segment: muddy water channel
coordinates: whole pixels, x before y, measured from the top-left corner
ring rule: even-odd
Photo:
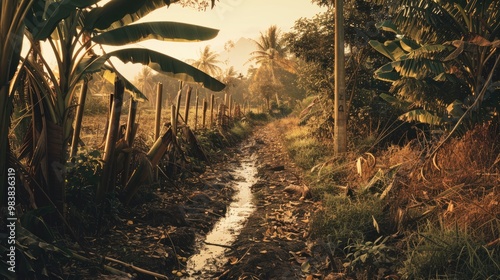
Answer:
[[[254,211],[255,207],[252,202],[253,197],[251,191],[251,186],[257,182],[257,170],[255,156],[246,156],[241,159],[240,163],[231,174],[234,176],[234,187],[236,191],[232,202],[228,207],[225,217],[221,218],[214,226],[213,230],[209,232],[204,240],[200,240],[198,247],[198,251],[195,255],[191,256],[187,263],[187,272],[191,275],[182,279],[207,279],[221,267],[225,261],[224,254],[235,240],[250,215]]]

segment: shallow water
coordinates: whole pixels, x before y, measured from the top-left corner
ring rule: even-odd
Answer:
[[[239,165],[232,173],[235,178],[234,187],[236,191],[233,201],[228,207],[225,217],[221,218],[214,226],[213,230],[207,234],[206,239],[200,245],[199,252],[189,258],[186,269],[190,276],[182,278],[185,279],[207,279],[208,276],[218,271],[218,268],[222,266],[225,261],[224,254],[226,250],[230,250],[226,246],[230,246],[234,241],[245,224],[247,219],[255,209],[252,200],[251,186],[257,182],[257,171],[255,159],[253,157],[242,160]],[[216,245],[208,245],[210,244],[218,244]]]

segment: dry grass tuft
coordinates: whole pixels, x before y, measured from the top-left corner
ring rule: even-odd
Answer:
[[[391,212],[394,219],[402,226],[414,227],[419,220],[426,219],[439,223],[448,228],[457,227],[487,241],[492,241],[497,238],[500,227],[500,198],[499,194],[500,176],[500,136],[498,126],[492,125],[481,125],[470,131],[460,138],[453,139],[442,148],[434,159],[419,160],[421,151],[416,148],[405,147],[395,152],[390,149],[386,152],[390,155],[389,163],[406,162],[398,172],[398,187],[392,197]]]

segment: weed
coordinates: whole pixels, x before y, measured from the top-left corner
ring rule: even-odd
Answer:
[[[451,230],[443,227],[438,227],[429,223],[419,229],[417,233],[410,236],[408,243],[407,254],[407,258],[401,271],[403,276],[412,279],[498,279],[496,275],[500,269],[500,251],[496,248],[489,248],[483,245],[481,241],[456,228]]]
[[[347,263],[346,261],[343,266],[352,271],[365,271],[365,273],[372,275],[380,274],[381,268],[390,267],[393,265],[396,260],[396,249],[386,243],[388,242],[389,236],[385,237],[381,236],[374,241],[357,242],[347,246],[346,249],[349,253],[346,256]]]

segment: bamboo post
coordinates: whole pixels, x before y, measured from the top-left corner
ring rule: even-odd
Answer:
[[[98,188],[96,193],[98,201],[102,201],[106,193],[112,189],[112,174],[114,159],[114,153],[118,135],[120,118],[122,107],[124,88],[123,82],[118,78],[116,78],[115,81],[114,97],[110,115],[109,124],[105,145],[103,157],[104,166],[100,184]]]
[[[228,97],[228,115],[230,119],[232,116],[232,104],[233,106],[232,102],[233,104],[232,99],[232,95],[229,94]]]
[[[195,107],[195,115],[194,117],[195,121],[194,126],[194,130],[197,130],[198,116],[199,97],[198,90],[196,90]]]
[[[75,123],[73,136],[72,140],[71,145],[70,157],[74,157],[77,151],[78,147],[83,116],[88,86],[88,80],[84,78],[81,88],[78,105],[76,111]]]
[[[154,136],[155,142],[160,136],[160,130],[162,103],[163,90],[163,86],[161,82],[158,82],[157,86],[156,105],[156,112],[155,127]],[[154,180],[158,182],[158,168],[154,168]]]
[[[127,129],[125,134],[125,138],[127,142],[128,147],[131,148],[133,144],[133,140],[134,140],[138,125],[135,122],[138,104],[138,101],[132,98],[130,100],[130,105],[128,117],[127,122]],[[130,163],[132,155],[130,152],[127,152],[125,156],[124,163],[124,169],[121,176],[122,180],[122,186],[125,186],[128,180],[130,172]]]
[[[211,95],[210,108],[210,128],[214,127],[213,126],[213,116],[215,98],[214,94]]]
[[[173,136],[173,141],[176,141],[177,122],[176,114],[177,112],[176,107],[177,106],[173,105],[171,107],[171,124]]]
[[[176,102],[175,111],[175,123],[177,128],[179,115],[180,109],[180,107],[182,95],[182,89],[179,89]],[[174,135],[177,135],[177,133],[175,129],[174,131]]]
[[[224,118],[223,120],[224,112],[224,104],[220,103],[219,106],[217,114],[217,125],[223,127],[224,127]]]
[[[189,86],[186,94],[185,107],[184,117],[184,121],[186,126],[190,126],[188,124],[189,113],[190,107],[190,101],[192,89],[193,88]]]
[[[202,127],[205,128],[206,122],[206,118],[207,106],[207,102],[204,97],[203,102],[203,107],[202,112],[203,110],[202,117]]]
[[[223,114],[225,114],[227,109],[228,101],[228,95],[226,92],[224,95],[223,112]]]
[[[161,112],[162,108],[161,104],[163,92],[163,87],[162,83],[159,82],[157,85],[156,105],[156,112],[155,127],[154,136],[155,140],[159,138],[160,136],[160,130],[161,124],[160,126],[161,120]]]

